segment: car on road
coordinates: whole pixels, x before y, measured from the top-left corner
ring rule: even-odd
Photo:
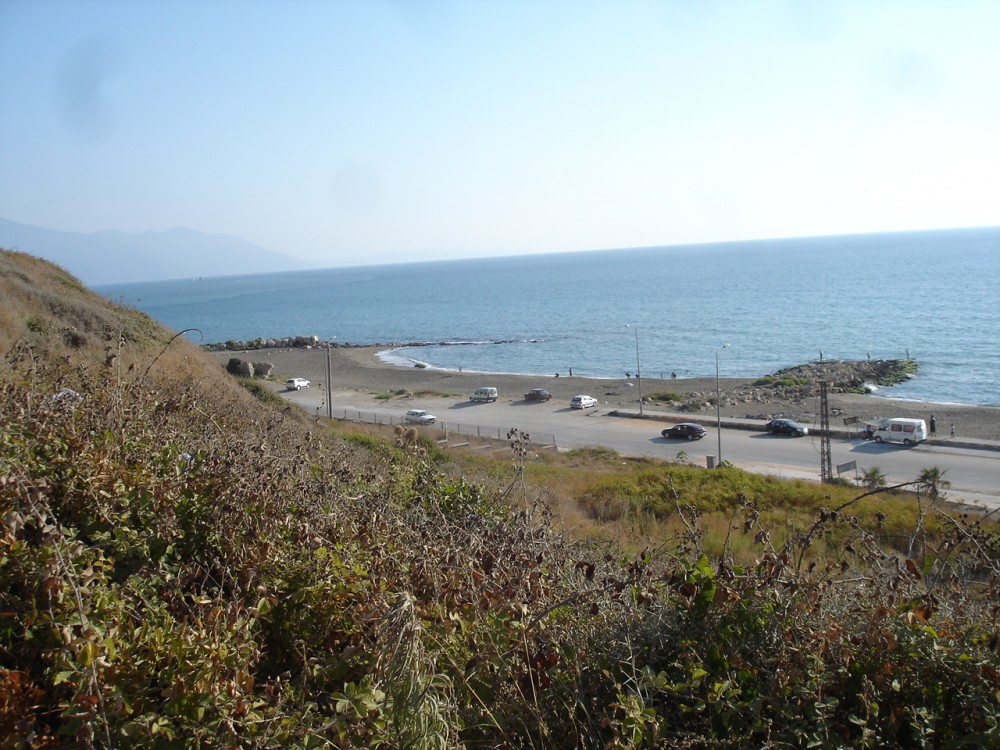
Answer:
[[[418,409],[409,409],[404,416],[404,422],[408,424],[414,424],[427,425],[432,424],[436,421],[436,417],[424,410]]]
[[[494,387],[480,387],[471,395],[470,400],[474,402],[493,402],[497,400],[498,396],[498,390]]]
[[[909,446],[915,445],[926,440],[928,436],[927,424],[923,419],[901,418],[890,418],[880,420],[870,426],[869,433],[877,443],[899,443]]]
[[[597,406],[597,400],[589,395],[577,395],[572,398],[570,402],[571,408],[578,409],[583,409]]]
[[[542,388],[536,388],[530,390],[524,394],[524,400],[529,401],[544,402],[551,399],[551,393]]]
[[[296,377],[286,380],[285,385],[287,390],[297,390],[305,389],[310,387],[310,381],[300,377]]]
[[[702,425],[691,422],[683,422],[661,431],[661,436],[665,438],[695,440],[703,438],[706,434],[706,429]]]
[[[771,420],[765,424],[765,431],[773,435],[780,435],[803,436],[808,435],[808,428],[793,420],[780,418]]]

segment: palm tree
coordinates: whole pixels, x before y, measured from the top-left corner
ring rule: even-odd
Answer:
[[[872,490],[886,486],[887,480],[885,475],[878,466],[874,466],[864,472],[861,478],[861,482],[864,487]]]
[[[950,486],[950,482],[943,478],[946,471],[936,467],[925,468],[921,472],[916,483],[919,489],[926,490],[932,499],[944,498],[943,490]]]

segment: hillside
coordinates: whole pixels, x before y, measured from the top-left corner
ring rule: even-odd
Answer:
[[[385,441],[314,420],[254,387],[243,388],[203,353],[134,310],[109,303],[55,266],[22,253],[0,253],[0,747],[304,748],[893,747],[986,747],[1000,743],[997,535],[982,519],[948,515],[933,501],[940,486],[930,476],[912,500],[912,528],[889,532],[888,504],[872,506],[870,527],[858,520],[868,497],[830,502],[779,541],[776,498],[761,491],[796,493],[796,485],[754,485],[738,471],[645,464],[639,473],[582,489],[580,501],[605,510],[626,496],[675,518],[679,533],[639,552],[567,540],[556,527],[521,434],[510,435],[512,454],[488,481],[465,475],[416,430]],[[710,555],[705,505],[694,507],[694,494],[712,483],[714,511],[728,521]]]
[[[88,285],[230,275],[237,269],[243,274],[278,272],[303,269],[306,265],[301,260],[260,247],[237,237],[218,234],[208,234],[185,228],[137,233],[110,231],[90,233],[61,231],[17,223],[0,218],[0,246],[17,249],[48,260],[68,270]]]

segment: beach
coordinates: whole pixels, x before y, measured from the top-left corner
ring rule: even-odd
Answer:
[[[330,351],[331,388],[336,391],[355,391],[361,400],[392,391],[431,392],[465,398],[480,386],[497,387],[501,399],[519,400],[530,388],[546,388],[555,401],[567,401],[579,393],[594,396],[604,408],[638,409],[639,388],[634,376],[627,387],[625,378],[603,379],[577,377],[564,373],[542,376],[464,372],[432,368],[408,367],[385,363],[377,357],[387,346],[331,347]],[[877,394],[829,393],[830,426],[842,426],[845,419],[872,420],[883,417],[935,418],[938,437],[948,437],[953,424],[958,437],[1000,441],[1000,408],[894,399],[883,394],[892,393],[889,387]],[[819,398],[785,398],[775,389],[752,387],[753,379],[722,378],[719,382],[722,417],[763,419],[784,416],[813,426],[819,423]],[[251,362],[267,362],[273,366],[270,379],[281,382],[290,377],[303,377],[311,381],[313,388],[326,387],[327,348],[292,348],[210,352],[223,366],[233,357]],[[679,395],[686,404],[700,407],[682,412],[693,421],[714,419],[715,378],[657,378],[641,378],[644,397],[664,391]],[[668,404],[645,404],[646,413],[678,413],[678,409]]]

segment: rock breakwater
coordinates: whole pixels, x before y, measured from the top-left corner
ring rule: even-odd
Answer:
[[[904,382],[917,371],[918,366],[915,360],[876,360],[842,361],[825,360],[786,368],[743,385],[735,386],[729,383],[721,393],[721,407],[731,413],[735,409],[747,406],[746,418],[769,418],[789,415],[788,406],[800,407],[799,416],[810,413],[807,405],[820,394],[820,382],[826,382],[829,394],[858,394],[871,393],[881,388]],[[716,394],[714,390],[687,393],[677,407],[683,411],[699,412],[715,408]],[[773,413],[770,407],[775,404],[783,404],[781,414]]]

